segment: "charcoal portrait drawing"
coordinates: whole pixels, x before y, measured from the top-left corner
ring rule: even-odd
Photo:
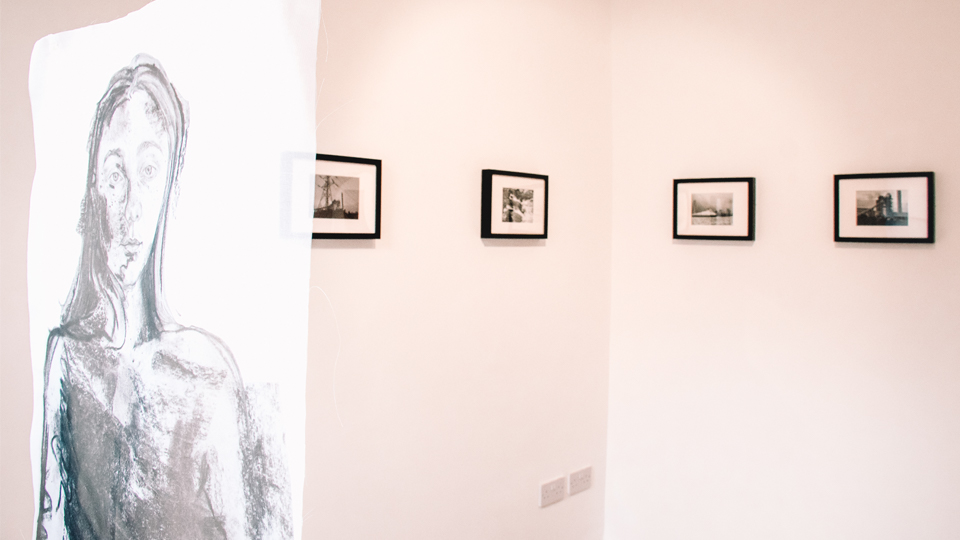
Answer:
[[[266,387],[245,387],[229,346],[207,330],[178,324],[165,298],[163,279],[164,249],[181,171],[184,167],[188,127],[187,109],[158,60],[142,54],[114,74],[98,103],[87,143],[88,163],[79,226],[81,253],[73,282],[62,308],[59,325],[49,332],[44,367],[43,419],[40,452],[40,496],[36,538],[101,539],[233,539],[292,538],[291,491],[282,439],[274,426],[277,413],[275,391]]]

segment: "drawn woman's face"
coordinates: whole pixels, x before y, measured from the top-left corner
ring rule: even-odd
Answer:
[[[98,154],[96,187],[105,202],[107,263],[109,269],[126,290],[138,283],[155,239],[158,221],[163,202],[169,162],[169,135],[163,128],[155,103],[144,91],[137,91],[119,107],[103,131]]]

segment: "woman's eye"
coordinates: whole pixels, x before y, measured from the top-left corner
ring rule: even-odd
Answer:
[[[149,165],[144,165],[141,169],[141,177],[145,179],[150,179],[157,175],[157,167],[147,164]]]
[[[109,188],[115,189],[120,183],[122,179],[121,174],[117,171],[113,171],[107,174],[107,184]]]

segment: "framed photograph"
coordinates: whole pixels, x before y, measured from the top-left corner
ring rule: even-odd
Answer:
[[[674,179],[673,239],[726,240],[742,240],[751,241],[755,239],[755,178],[738,178],[690,179]]]
[[[934,243],[934,172],[929,172],[900,173],[843,174],[834,176],[835,222],[835,242],[927,243]]]
[[[482,173],[481,228],[481,238],[522,238],[547,239],[548,176],[542,175],[486,169]]]
[[[315,189],[312,239],[380,239],[381,182],[381,161],[373,159],[317,154],[315,168]]]

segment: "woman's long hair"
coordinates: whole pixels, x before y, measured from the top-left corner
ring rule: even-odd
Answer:
[[[161,275],[166,224],[172,194],[176,192],[178,177],[182,168],[187,136],[187,112],[157,59],[140,53],[131,63],[114,74],[105,93],[98,104],[88,143],[89,158],[86,187],[78,230],[82,238],[82,249],[78,270],[62,313],[61,332],[77,339],[105,338],[118,348],[130,337],[146,340],[159,336],[160,331],[175,323],[164,298]],[[126,314],[123,307],[124,289],[107,266],[107,249],[110,239],[105,200],[98,192],[97,186],[99,149],[103,133],[117,109],[137,91],[144,91],[156,106],[156,115],[169,140],[169,162],[163,201],[156,228],[156,233],[141,275],[141,286],[132,293],[143,295],[143,334],[139,336],[125,336]]]

